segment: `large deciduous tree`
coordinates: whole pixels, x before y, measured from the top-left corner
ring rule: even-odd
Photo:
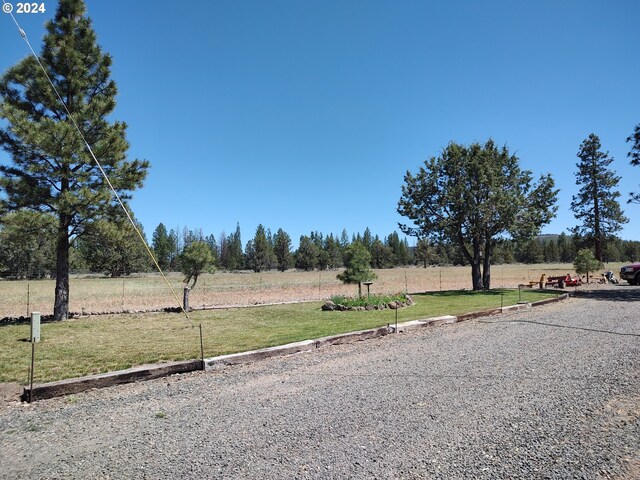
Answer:
[[[619,191],[615,190],[620,179],[609,167],[614,159],[606,152],[601,152],[601,144],[598,136],[592,133],[582,143],[577,155],[579,159],[577,164],[576,183],[580,188],[578,194],[573,196],[571,207],[575,217],[581,223],[572,229],[573,234],[581,237],[589,244],[595,247],[595,256],[598,261],[603,261],[603,244],[606,239],[621,229],[628,220],[624,215],[617,198],[621,195]]]
[[[628,155],[630,159],[631,164],[635,166],[640,166],[640,123],[635,128],[633,134],[626,139],[627,142],[631,142],[631,149]],[[638,192],[632,192],[628,201],[628,203],[635,203],[640,204],[640,191]]]
[[[35,58],[27,57],[6,72],[0,80],[0,116],[8,125],[0,128],[0,145],[11,155],[12,165],[0,165],[0,186],[5,194],[2,207],[12,211],[23,208],[52,213],[57,217],[56,248],[56,275],[54,319],[63,319],[68,317],[69,285],[69,252],[71,239],[82,234],[88,224],[115,211],[114,199],[105,181],[87,151],[84,143]],[[61,0],[53,20],[47,23],[40,60],[88,143],[101,163],[113,186],[125,202],[130,198],[130,191],[142,185],[148,166],[146,161],[127,161],[128,142],[125,137],[126,124],[109,118],[115,107],[116,85],[110,78],[112,59],[96,44],[96,36],[82,0]]]
[[[489,289],[492,251],[498,240],[507,236],[515,238],[528,238],[538,233],[541,227],[549,222],[555,214],[557,193],[550,175],[542,175],[537,183],[533,182],[531,172],[520,168],[518,158],[509,152],[506,145],[499,149],[491,139],[483,145],[474,142],[469,147],[451,142],[439,156],[426,161],[415,176],[408,171],[405,175],[401,198],[398,205],[398,212],[412,221],[413,225],[400,224],[400,229],[407,234],[436,241],[451,241],[457,245],[472,269],[472,284],[474,290]]]

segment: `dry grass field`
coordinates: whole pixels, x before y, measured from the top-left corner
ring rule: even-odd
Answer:
[[[291,271],[283,272],[271,271],[262,273],[244,272],[231,273],[218,272],[201,276],[195,289],[191,292],[190,303],[193,308],[252,305],[298,301],[322,300],[337,294],[355,295],[356,286],[344,285],[335,278],[338,271],[307,272]],[[83,314],[148,310],[176,306],[176,302],[162,278],[157,273],[116,279],[92,276],[72,277],[70,289],[70,311]],[[430,267],[426,268],[402,268],[375,270],[378,277],[371,287],[371,293],[393,293],[407,290],[411,293],[463,289],[471,289],[470,267]],[[26,315],[33,310],[45,314],[52,313],[54,286],[54,280],[33,281],[0,281],[0,318]],[[518,285],[539,279],[541,274],[560,275],[574,272],[571,264],[541,264],[537,265],[500,265],[492,267],[492,288],[514,288]],[[172,272],[168,277],[180,301],[182,300],[183,276]],[[617,273],[620,264],[611,264],[606,267]]]

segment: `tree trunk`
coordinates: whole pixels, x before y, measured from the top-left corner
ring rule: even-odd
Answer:
[[[489,290],[490,288],[490,258],[486,257],[483,260],[483,289],[485,290]]]
[[[603,259],[602,246],[602,242],[601,238],[599,234],[597,234],[595,238],[595,258],[601,262],[605,261]]]
[[[69,221],[67,216],[60,216],[57,234],[56,265],[56,278],[54,308],[54,320],[63,320],[68,318],[69,308],[69,246],[68,229]]]
[[[190,312],[189,299],[190,286],[185,286],[183,292],[183,308],[185,312]]]
[[[598,261],[602,262],[603,260],[601,239],[600,216],[600,210],[599,199],[597,191],[597,188],[594,184],[594,207],[593,211],[594,219],[594,226],[595,248],[595,256]]]
[[[490,239],[485,242],[485,249],[483,263],[483,290],[490,290],[490,282],[491,274],[490,276],[491,262],[491,256],[492,252]]]
[[[476,238],[472,242],[473,249],[472,270],[472,282],[474,291],[481,290],[484,288],[481,267],[481,255],[480,242]]]
[[[358,282],[358,297],[361,298],[362,298],[362,295],[361,282]]]
[[[473,247],[473,257],[466,247],[462,233],[459,230],[457,237],[459,246],[463,254],[470,264],[472,268],[472,283],[474,291],[481,290],[483,289],[481,265],[480,252],[480,243],[477,239],[473,239],[472,243]]]
[[[481,290],[483,289],[483,285],[481,268],[480,259],[475,257],[471,264],[472,270],[472,283],[474,291]]]

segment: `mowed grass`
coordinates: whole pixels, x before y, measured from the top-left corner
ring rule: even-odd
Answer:
[[[38,383],[123,369],[140,364],[200,358],[199,324],[202,324],[205,357],[209,357],[278,345],[352,331],[377,327],[395,323],[396,310],[354,312],[324,312],[320,310],[321,302],[306,303],[191,312],[189,321],[183,315],[167,313],[99,316],[43,324],[41,328],[41,342],[36,344],[36,361],[34,381]],[[414,295],[416,305],[398,310],[398,322],[451,314],[458,314],[500,307],[502,298],[505,306],[518,303],[518,290],[495,290],[488,292],[454,291]],[[28,342],[30,325],[0,325],[0,382],[16,382],[27,385],[32,345]],[[522,290],[522,301],[534,301],[556,295],[561,292]]]

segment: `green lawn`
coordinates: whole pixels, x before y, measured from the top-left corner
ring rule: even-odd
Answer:
[[[379,327],[395,321],[395,310],[356,312],[324,312],[320,310],[321,302],[192,312],[190,316],[195,327],[181,314],[150,314],[101,316],[43,324],[40,343],[36,344],[35,382],[38,383],[128,368],[135,365],[171,360],[199,358],[200,349],[198,325],[202,323],[205,357],[244,351],[357,330]],[[413,295],[417,305],[398,310],[398,322],[451,314],[458,314],[500,307],[503,292],[505,306],[518,303],[518,290],[495,290],[488,292],[454,291]],[[0,325],[0,382],[14,381],[27,384],[30,361],[29,325]],[[554,292],[522,290],[522,301],[534,301],[559,294]]]

